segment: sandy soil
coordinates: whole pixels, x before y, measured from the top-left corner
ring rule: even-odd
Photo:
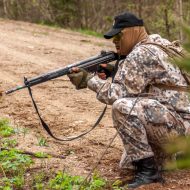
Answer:
[[[23,76],[30,78],[67,65],[97,54],[102,50],[114,50],[111,41],[88,36],[67,30],[47,27],[28,23],[5,20],[0,20],[0,86],[4,91],[17,85],[23,84]],[[111,114],[111,107],[109,107],[103,119],[97,128],[83,138],[70,142],[60,142],[53,139],[43,130],[33,107],[29,96],[27,90],[22,90],[6,96],[1,100],[0,107],[0,117],[8,117],[20,132],[15,135],[19,143],[18,148],[23,150],[35,152],[42,151],[59,155],[66,155],[66,159],[61,159],[53,158],[43,161],[36,159],[35,169],[44,165],[47,169],[65,170],[71,174],[86,176],[94,165],[115,133],[112,123]],[[104,107],[104,105],[97,101],[94,93],[87,89],[77,91],[70,83],[67,77],[64,76],[52,81],[33,87],[33,93],[42,115],[49,125],[54,134],[59,137],[77,134],[91,126],[100,114]],[[117,138],[116,139],[98,166],[97,170],[105,177],[109,179],[116,179],[120,178],[118,165],[122,151],[121,139]],[[190,189],[190,171],[182,171],[168,172],[164,174],[166,179],[166,184],[153,184],[137,189],[162,189],[166,190],[175,189]],[[39,147],[38,142],[43,136],[47,141],[48,147]]]

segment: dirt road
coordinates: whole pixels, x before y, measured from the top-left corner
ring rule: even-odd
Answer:
[[[28,23],[5,20],[0,20],[0,85],[4,91],[15,86],[23,83],[23,76],[32,77],[56,69],[97,54],[103,49],[112,50],[113,46],[111,42],[106,40],[88,36],[67,30],[47,27]],[[52,153],[59,155],[67,155],[66,159],[58,159],[52,158],[44,162],[36,160],[36,167],[44,165],[49,169],[65,170],[70,173],[76,175],[87,175],[115,133],[115,131],[112,126],[111,113],[111,107],[109,107],[104,118],[96,129],[86,136],[78,140],[70,142],[59,142],[52,139],[41,127],[37,116],[31,103],[27,90],[23,90],[4,97],[0,105],[0,117],[8,117],[20,132],[16,135],[19,143],[18,148],[29,151],[41,151]],[[58,79],[33,87],[33,93],[42,115],[49,125],[56,136],[61,137],[78,133],[83,130],[89,128],[95,121],[105,106],[98,102],[94,93],[87,89],[77,91],[70,83],[67,77],[65,76]],[[97,169],[103,176],[112,179],[119,178],[119,173],[118,164],[122,151],[121,141],[118,137],[112,145],[99,165]],[[165,174],[167,182],[164,186],[158,184],[154,184],[138,189],[190,189],[190,171],[178,171]],[[41,147],[37,144],[41,138],[47,139],[47,147]]]

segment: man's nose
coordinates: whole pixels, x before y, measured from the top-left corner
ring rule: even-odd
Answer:
[[[118,43],[118,39],[117,41],[114,37],[112,41],[114,44]]]

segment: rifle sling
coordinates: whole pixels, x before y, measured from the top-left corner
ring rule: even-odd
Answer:
[[[103,117],[107,108],[107,104],[104,108],[101,114],[93,126],[89,129],[84,131],[80,134],[76,136],[72,136],[63,138],[59,138],[55,137],[53,133],[51,131],[46,123],[42,118],[40,115],[37,105],[33,97],[32,91],[30,86],[28,84],[27,86],[27,81],[25,78],[25,83],[28,89],[30,97],[31,97],[32,101],[33,104],[37,114],[43,127],[47,132],[50,136],[56,140],[63,141],[71,141],[79,138],[87,134],[95,128],[99,123]]]

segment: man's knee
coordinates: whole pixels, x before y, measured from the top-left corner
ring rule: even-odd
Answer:
[[[120,99],[116,100],[112,106],[112,110],[113,114],[119,114],[117,113],[125,114],[129,114],[130,111],[133,106],[134,101],[132,99],[122,98],[124,99]]]
[[[155,109],[154,106],[158,107],[158,104],[161,104],[155,100],[149,99],[140,99],[138,100],[134,98],[135,99],[129,98],[123,98],[121,99],[116,100],[112,106],[112,114],[113,120],[117,121],[120,117],[120,120],[124,117],[130,114],[132,116],[139,119],[139,120],[145,124],[146,124],[147,115],[149,112],[149,108],[151,108]]]

